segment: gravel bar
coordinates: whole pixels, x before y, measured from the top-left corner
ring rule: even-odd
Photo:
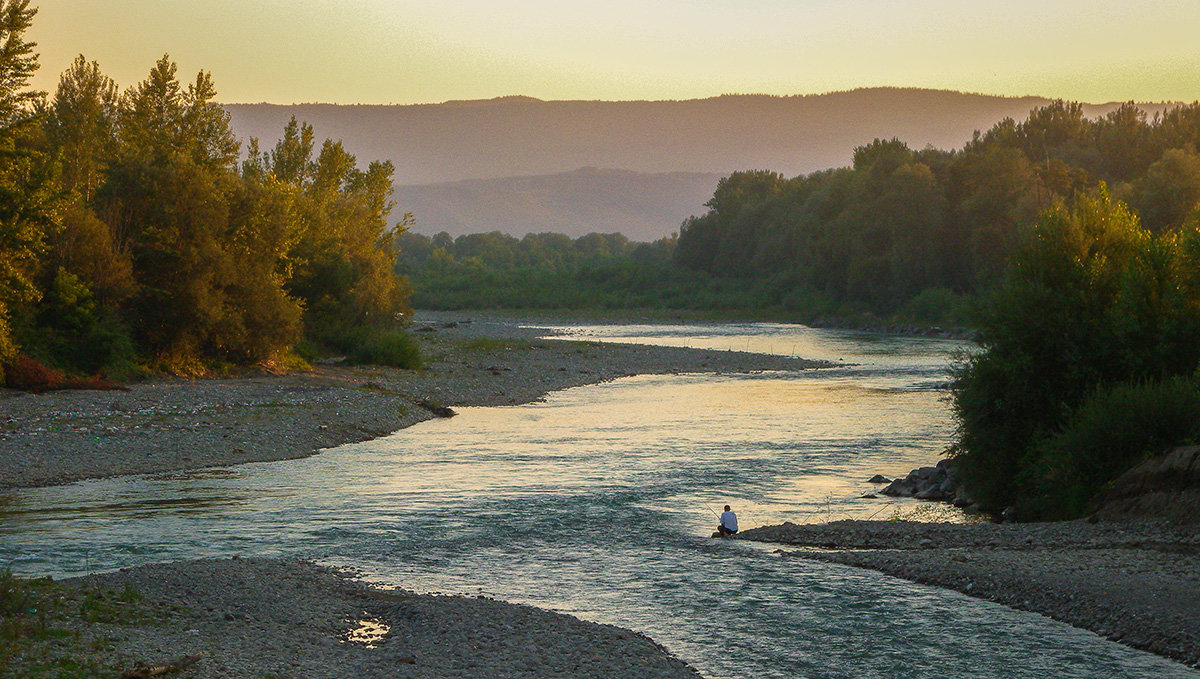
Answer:
[[[915,582],[934,585],[1041,614],[1099,634],[1115,641],[1200,667],[1200,526],[1149,521],[967,524],[873,521],[843,521],[818,525],[783,524],[746,530],[736,538],[802,547],[785,555],[872,569]]]
[[[61,581],[84,591],[121,591],[130,586],[142,597],[137,605],[158,614],[136,624],[74,623],[86,646],[93,640],[97,655],[130,671],[138,665],[161,666],[189,655],[200,659],[179,676],[207,679],[266,677],[274,679],[376,679],[474,677],[562,677],[632,679],[699,677],[697,672],[646,637],[618,627],[581,621],[571,616],[485,598],[418,594],[372,587],[336,571],[303,561],[237,558],[160,564]]]
[[[544,329],[523,327],[513,320],[439,315],[415,325],[413,335],[421,344],[427,365],[418,371],[362,366],[317,366],[311,371],[282,375],[262,375],[225,379],[166,379],[131,385],[128,391],[66,391],[35,395],[0,389],[0,488],[54,485],[88,478],[174,471],[304,457],[329,447],[380,437],[435,416],[420,403],[451,407],[512,405],[537,401],[552,391],[640,374],[793,370],[827,365],[819,362],[760,354],[542,338]]]

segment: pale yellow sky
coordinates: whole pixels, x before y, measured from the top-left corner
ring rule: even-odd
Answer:
[[[125,88],[144,78],[155,60],[169,52],[186,80],[202,69],[211,71],[223,102],[425,103],[520,94],[546,99],[686,99],[729,93],[806,94],[875,86],[925,87],[1017,96],[1031,94],[1090,102],[1200,100],[1200,0],[1009,0],[1000,3],[969,0],[640,0],[487,2],[473,0],[33,0],[40,10],[30,37],[38,42],[42,67],[34,85],[50,91],[72,59],[81,52]]]

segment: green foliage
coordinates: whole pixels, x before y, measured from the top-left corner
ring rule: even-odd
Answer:
[[[970,325],[970,310],[973,299],[945,288],[927,288],[909,299],[899,314],[902,319],[915,323],[926,323],[943,326],[963,326]]]
[[[1098,197],[1079,196],[1069,207],[1054,208],[1043,215],[1031,244],[1013,261],[1007,277],[982,307],[978,320],[979,338],[986,350],[968,359],[956,376],[954,407],[959,423],[957,458],[966,484],[984,509],[993,512],[1012,505],[1031,506],[1032,486],[1014,481],[1040,476],[1042,458],[1034,452],[1046,438],[1061,430],[1087,397],[1118,384],[1192,374],[1200,363],[1200,299],[1195,296],[1190,245],[1199,237],[1190,233],[1156,237],[1142,229],[1127,207],[1111,199],[1102,184]],[[1069,484],[1086,483],[1078,479],[1066,479]]]
[[[142,596],[128,583],[121,592],[93,589],[84,592],[82,600],[79,605],[79,614],[82,620],[89,623],[96,622],[108,624],[135,624],[146,619],[146,613],[138,607],[130,605],[142,601]]]
[[[1099,389],[1074,411],[1060,431],[1039,441],[1031,454],[1036,460],[1023,470],[1020,482],[1035,490],[1025,502],[1024,513],[1045,518],[1073,518],[1086,513],[1095,494],[1124,471],[1174,445],[1194,442],[1200,434],[1200,378],[1175,376],[1159,381],[1123,383]]]
[[[422,361],[419,346],[411,336],[399,330],[383,330],[366,327],[359,327],[337,336],[325,338],[326,345],[337,351],[344,352],[349,362],[357,364],[369,364],[394,367],[405,369],[417,369],[421,367]]]
[[[345,333],[362,326],[376,330],[379,353],[407,362],[400,342],[381,335],[409,313],[407,281],[393,272],[392,240],[407,222],[388,228],[392,165],[374,162],[361,171],[338,142],[327,141],[314,161],[312,127],[291,122],[276,152],[264,155],[253,140],[247,160],[238,167],[238,146],[210,75],[202,71],[185,86],[168,55],[155,62],[146,79],[122,94],[96,63],[80,55],[62,75],[55,95],[47,101],[26,86],[37,65],[32,43],[22,40],[35,12],[25,0],[0,0],[0,259],[0,366],[13,363],[21,349],[29,360],[74,373],[130,373],[138,362],[175,373],[201,373],[233,365],[286,361],[305,327],[314,335]],[[91,384],[61,376],[55,383]]]
[[[31,25],[37,9],[30,9],[28,0],[0,0],[0,366],[12,359],[18,351],[11,324],[13,316],[38,299],[39,295],[35,280],[46,234],[52,228],[56,199],[52,165],[39,145],[38,113],[35,106],[41,94],[28,88],[29,81],[38,68],[35,44],[25,40],[24,35]]]
[[[143,624],[153,619],[155,613],[128,584],[121,592],[95,590],[78,590],[62,586],[48,579],[28,579],[15,577],[6,569],[0,572],[0,677],[18,677],[30,679],[88,679],[120,677],[123,660],[110,651],[108,644],[78,631],[79,622],[124,625]]]
[[[91,375],[104,371],[128,374],[133,368],[135,353],[128,331],[121,322],[114,308],[99,304],[91,289],[77,276],[60,267],[38,307],[35,330],[22,339],[26,350],[70,372]]]
[[[1078,103],[1058,101],[1034,110],[1025,121],[1004,120],[957,151],[912,150],[899,139],[877,140],[855,149],[852,167],[788,179],[763,171],[736,172],[723,180],[707,205],[709,212],[683,222],[674,258],[679,265],[712,276],[759,280],[789,273],[795,284],[824,294],[837,309],[862,308],[879,317],[904,314],[911,298],[928,289],[944,289],[960,295],[978,295],[991,289],[1002,275],[1010,257],[1028,243],[1038,214],[1104,181],[1114,183],[1142,213],[1147,227],[1154,232],[1175,232],[1200,205],[1200,164],[1194,152],[1200,141],[1200,104],[1178,107],[1151,121],[1131,103],[1098,120],[1087,119]]]

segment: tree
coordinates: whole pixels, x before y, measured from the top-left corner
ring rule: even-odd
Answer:
[[[1134,185],[1135,201],[1140,217],[1147,228],[1156,233],[1178,229],[1190,215],[1200,207],[1200,156],[1193,152],[1180,149],[1168,149],[1146,172]]]
[[[1012,262],[1004,283],[988,298],[978,325],[983,352],[971,357],[956,375],[953,406],[960,425],[956,455],[970,491],[989,512],[1021,504],[1030,516],[1043,511],[1033,489],[1040,488],[1039,444],[1066,426],[1082,404],[1098,391],[1122,384],[1192,374],[1200,363],[1200,350],[1194,339],[1200,331],[1200,302],[1188,280],[1194,280],[1188,246],[1196,236],[1156,238],[1140,226],[1136,216],[1101,187],[1097,196],[1080,196],[1068,205],[1049,209],[1039,220],[1033,241]]]
[[[130,308],[139,344],[162,367],[176,372],[202,369],[206,360],[246,363],[268,359],[291,345],[299,335],[299,304],[282,289],[287,269],[286,254],[297,238],[290,192],[272,179],[241,178],[234,169],[237,148],[225,112],[211,102],[216,94],[208,75],[202,72],[185,91],[175,77],[176,67],[166,56],[155,65],[147,79],[122,96],[120,127],[122,149],[110,169],[102,198],[108,204],[103,212],[116,216],[122,246],[132,252],[137,289]]]
[[[411,224],[412,216],[406,213],[394,227],[388,227],[387,218],[394,206],[390,198],[394,168],[390,162],[371,162],[365,170],[359,170],[354,156],[346,152],[341,143],[326,139],[316,160],[311,159],[312,131],[307,125],[297,125],[293,119],[271,155],[272,173],[300,182],[298,202],[299,235],[288,256],[294,267],[286,285],[290,294],[304,303],[306,331],[327,344],[338,344],[360,327],[382,329],[412,315],[407,303],[411,293],[406,278],[395,273],[396,254],[393,248],[397,237]]]
[[[29,0],[0,0],[0,378],[5,364],[15,356],[18,348],[14,339],[10,322],[14,311],[38,299],[41,294],[34,281],[47,232],[54,224],[57,193],[51,166],[39,148],[38,112],[34,109],[42,94],[28,89],[29,80],[38,68],[35,44],[24,39],[24,35],[31,25],[36,9],[29,8]]]
[[[89,62],[80,54],[68,69],[62,74],[47,116],[48,143],[59,152],[63,171],[63,188],[75,193],[86,202],[92,199],[101,183],[108,161],[115,154],[117,117],[119,113],[117,84],[102,73],[97,62]]]

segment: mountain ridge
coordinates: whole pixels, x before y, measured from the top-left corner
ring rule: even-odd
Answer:
[[[273,144],[292,115],[313,125],[318,138],[341,139],[348,151],[365,160],[391,160],[396,168],[396,184],[416,184],[564,172],[589,165],[646,172],[686,171],[725,174],[740,169],[772,169],[790,176],[848,164],[853,148],[875,139],[896,137],[915,147],[958,148],[977,130],[984,130],[1006,117],[1023,119],[1031,109],[1053,100],[1036,97],[1009,98],[939,90],[874,88],[819,95],[724,95],[705,99],[644,101],[543,100],[513,97],[418,105],[262,104],[227,104],[235,134],[242,138],[257,137],[265,148]],[[1102,115],[1120,104],[1084,105],[1087,115]],[[1167,105],[1148,103],[1145,107],[1159,110]]]
[[[960,148],[977,131],[986,130],[1005,118],[1024,119],[1032,109],[1054,100],[1035,96],[1009,97],[917,88],[864,88],[816,95],[725,94],[704,99],[615,101],[544,100],[518,95],[490,99],[403,105],[365,104],[226,104],[233,130],[243,141],[255,136],[263,149],[271,148],[292,116],[312,124],[317,139],[337,139],[361,161],[391,160],[401,209],[415,212],[419,225],[445,224],[445,230],[519,230],[523,220],[531,231],[546,226],[572,233],[612,229],[636,238],[659,237],[677,229],[682,218],[704,210],[695,200],[697,182],[645,179],[655,186],[640,188],[629,178],[607,177],[590,197],[571,173],[586,166],[654,175],[677,172],[722,176],[738,170],[765,169],[792,176],[850,164],[853,149],[877,138],[897,138],[913,147]],[[1122,104],[1083,104],[1087,116],[1100,117]],[[1150,114],[1171,107],[1172,103],[1140,104]],[[504,180],[485,185],[450,187],[454,182]],[[652,195],[671,209],[658,209],[646,201]],[[542,177],[537,187],[518,177]],[[651,220],[671,219],[650,230]],[[683,205],[697,205],[684,214]]]

